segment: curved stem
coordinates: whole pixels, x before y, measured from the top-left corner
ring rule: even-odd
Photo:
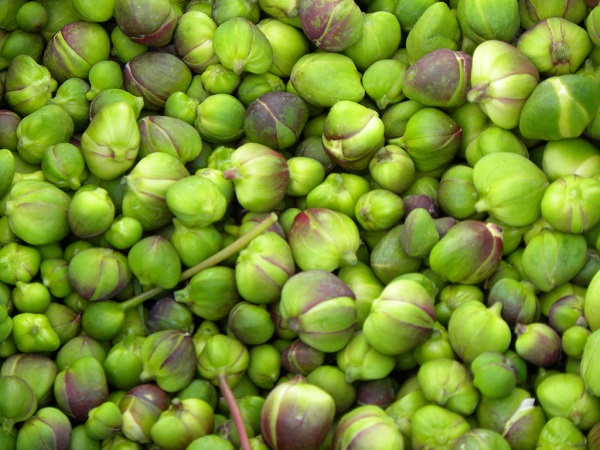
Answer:
[[[237,403],[231,389],[228,384],[227,379],[225,374],[220,374],[217,378],[220,390],[228,405],[233,420],[238,433],[240,444],[242,450],[251,450],[250,444],[246,428]]]
[[[181,273],[179,282],[185,281],[192,277],[198,273],[219,263],[243,248],[250,243],[250,241],[268,229],[278,218],[275,213],[272,213],[256,225],[255,227],[232,243],[212,256]],[[138,306],[147,300],[169,290],[158,286],[120,303],[122,310],[124,311]]]

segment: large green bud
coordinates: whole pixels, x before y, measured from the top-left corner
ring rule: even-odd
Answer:
[[[127,257],[121,253],[108,248],[92,247],[79,253],[70,260],[68,274],[70,282],[76,292],[83,298],[94,301],[110,298],[120,293],[128,286],[132,279],[132,275],[127,262]]]
[[[306,197],[306,206],[309,208],[326,208],[343,213],[354,220],[357,202],[360,197],[370,192],[371,188],[369,182],[364,178],[351,173],[330,173],[325,180],[311,190]]]
[[[550,450],[558,447],[571,448],[580,448],[582,449],[587,447],[587,441],[585,436],[570,419],[558,416],[550,419],[544,426],[539,436],[536,448],[543,450]]]
[[[236,283],[241,296],[250,302],[258,304],[270,303],[279,299],[282,287],[295,272],[295,265],[291,249],[287,241],[274,232],[266,232],[253,239],[247,247],[241,251],[236,261]]]
[[[154,152],[138,161],[135,166],[126,177],[126,188],[123,200],[123,215],[137,220],[145,231],[154,230],[171,222],[173,215],[166,203],[166,191],[177,181],[190,175],[184,164],[177,158],[169,154],[160,152]]]
[[[403,136],[392,142],[404,147],[413,160],[416,170],[420,172],[428,172],[443,168],[452,161],[459,148],[462,128],[447,114],[439,109],[431,107],[424,107],[411,116],[407,123],[406,130]]]
[[[478,212],[488,211],[491,216],[511,226],[523,226],[530,225],[541,216],[541,201],[548,183],[544,172],[532,162],[519,154],[501,152],[489,154],[480,159],[475,165],[473,173],[473,181],[479,195],[479,201],[474,205]]]
[[[113,222],[115,214],[115,207],[113,202],[106,190],[97,186],[91,184],[78,189],[70,202],[68,212],[68,220],[71,231],[77,236],[84,239],[101,234],[107,230]]]
[[[495,272],[499,265],[502,257],[502,229],[493,223],[470,220],[465,220],[454,225],[440,241],[433,246],[429,255],[430,268],[440,276],[454,283],[477,284],[487,279]]]
[[[241,17],[234,17],[224,22],[218,26],[214,33],[213,40],[213,48],[217,57],[222,64],[237,74],[244,72],[259,74],[267,72],[273,63],[273,53],[269,41],[262,31],[253,23],[249,20]]]
[[[347,265],[353,265],[357,260],[356,253],[360,245],[360,239],[358,228],[352,219],[346,215],[329,209],[321,208],[309,208],[296,215],[288,235],[288,239],[296,264],[303,270],[326,270],[331,272],[340,267]]]
[[[539,72],[533,63],[517,48],[507,43],[496,40],[489,40],[477,46],[473,54],[471,78],[471,89],[467,95],[468,101],[477,103],[491,120],[497,125],[506,129],[512,129],[518,125],[521,112],[525,103],[539,82]]]
[[[5,359],[0,370],[0,376],[5,376],[14,375],[24,380],[32,390],[39,406],[46,405],[52,401],[52,390],[56,376],[58,372],[56,363],[48,357],[40,354],[30,353],[17,353]]]
[[[591,7],[592,2],[587,2],[584,0],[571,1],[559,0],[546,1],[542,0],[524,0],[519,2],[519,9],[522,29],[528,29],[543,20],[552,17],[561,17],[575,24],[580,23],[585,17],[588,11],[588,3]]]
[[[143,157],[153,152],[163,152],[168,153],[180,159],[184,164],[194,160],[200,153],[202,149],[202,141],[198,132],[193,126],[175,117],[163,116],[146,116],[139,121],[140,141],[139,156]]]
[[[57,82],[46,67],[38,63],[30,56],[24,54],[15,56],[8,68],[4,85],[4,96],[8,104],[14,111],[22,116],[28,115],[45,105],[52,97],[53,92],[57,89]]]
[[[33,180],[22,180],[14,185],[11,190],[10,195],[5,207],[9,225],[14,234],[27,243],[33,245],[43,245],[58,242],[69,234],[69,229],[67,213],[71,199],[65,192],[47,181]]]
[[[45,179],[60,188],[68,188],[76,191],[87,178],[89,174],[81,149],[68,142],[64,142],[52,146],[44,150],[41,165]]]
[[[122,421],[121,432],[130,440],[142,444],[151,442],[150,430],[157,421],[163,411],[167,410],[169,406],[169,397],[167,393],[154,384],[140,384],[131,389],[120,399],[118,404],[122,414]]]
[[[128,263],[132,273],[139,281],[142,286],[146,287],[155,286],[167,289],[173,289],[179,282],[181,271],[181,262],[178,254],[174,246],[165,238],[159,235],[153,235],[142,239],[132,246],[127,255]]]
[[[25,449],[42,448],[49,445],[53,448],[57,449],[67,450],[71,441],[72,431],[72,426],[68,417],[59,409],[55,407],[46,407],[38,410],[35,415],[26,421],[22,426],[17,437],[16,449]]]
[[[293,66],[290,77],[291,84],[299,96],[312,105],[324,107],[330,107],[340,100],[359,102],[365,97],[365,91],[361,82],[361,76],[352,60],[348,57],[338,53],[318,52],[302,56]]]
[[[356,102],[341,100],[331,107],[325,120],[323,134],[323,142],[328,155],[343,168],[354,170],[361,170],[367,168],[373,154],[384,145],[384,124],[376,112]]]
[[[225,177],[232,180],[234,184],[236,197],[241,206],[253,212],[267,212],[273,210],[285,197],[289,183],[289,168],[285,159],[282,154],[264,145],[255,143],[248,143],[240,146],[231,154],[231,168],[224,172]]]
[[[269,393],[265,400],[261,413],[261,428],[263,438],[269,446],[275,450],[282,450],[290,448],[317,448],[324,442],[333,423],[335,412],[335,403],[331,395],[317,386],[307,383],[305,377],[297,376],[293,379],[280,384]]]
[[[43,57],[43,64],[48,68],[54,79],[61,83],[72,77],[87,79],[90,69],[96,62],[108,60],[110,49],[110,39],[106,30],[99,24],[83,21],[78,21],[64,25],[52,38],[46,47]]]
[[[289,77],[291,73],[293,66],[299,58],[309,53],[309,44],[305,34],[299,29],[280,20],[273,16],[259,21],[257,26],[265,35],[269,41],[273,54],[273,63],[269,71],[271,73],[281,77]]]
[[[445,2],[435,2],[427,8],[418,19],[406,38],[406,49],[409,60],[414,63],[427,54],[439,49],[459,50],[459,44],[461,32],[456,17],[456,10],[452,10]]]
[[[81,140],[82,152],[91,173],[103,180],[112,180],[124,174],[133,166],[138,154],[140,141],[140,135],[136,120],[136,113],[130,105],[124,102],[115,102],[106,105],[96,114],[83,134]]]
[[[18,139],[17,146],[17,151],[26,163],[37,165],[41,163],[45,149],[50,146],[60,143],[64,143],[69,142],[74,131],[74,125],[72,120],[68,113],[60,106],[48,104],[40,108],[22,119],[17,127],[16,134]],[[48,123],[52,123],[53,127],[48,127]]]
[[[132,1],[120,0],[116,0],[114,8],[114,17],[118,26],[124,34],[136,43],[154,47],[160,47],[165,45],[170,42],[177,23],[177,15],[173,6],[168,0],[148,0],[144,1],[136,0]]]
[[[470,364],[482,353],[492,351],[503,353],[507,350],[511,342],[511,329],[501,316],[501,304],[496,304],[488,308],[483,304],[477,301],[467,301],[459,306],[451,315],[448,325],[450,343],[457,354],[465,363]]]
[[[362,405],[345,414],[338,423],[333,436],[333,444],[335,449],[343,450],[347,450],[355,448],[367,448],[375,446],[385,446],[389,448],[400,449],[404,448],[404,440],[400,432],[391,419],[382,408],[375,405]]]
[[[355,329],[356,325],[357,312],[354,303],[355,296],[345,283],[336,276],[323,270],[306,270],[291,277],[283,286],[281,294],[280,311],[282,318],[289,323],[289,327],[298,333],[300,339],[304,342],[317,350],[325,352],[336,352],[344,348],[350,340]]]
[[[544,230],[528,242],[523,253],[522,262],[523,271],[527,278],[540,290],[547,292],[565,283],[575,276],[585,265],[587,245],[584,236],[548,230]]]
[[[208,178],[197,176],[190,176],[178,180],[169,187],[166,192],[165,198],[167,206],[176,218],[184,225],[188,227],[205,227],[219,221],[224,217],[229,203],[227,198],[221,191],[218,186]]]
[[[596,81],[584,75],[572,74],[554,76],[546,79],[537,85],[526,102],[521,113],[519,124],[519,131],[526,138],[532,139],[555,140],[579,137],[594,117],[600,104],[600,87]],[[562,101],[565,95],[569,96],[570,102]]]
[[[170,329],[155,332],[146,337],[140,349],[140,354],[143,365],[143,370],[140,374],[140,382],[147,382],[153,379],[160,388],[167,392],[176,392],[186,387],[192,380],[196,372],[196,356],[193,342],[188,333],[178,330]]]
[[[161,110],[165,105],[166,101],[171,94],[178,91],[185,92],[192,82],[192,72],[184,62],[176,56],[166,52],[146,52],[134,58],[127,63],[123,70],[125,90],[134,95],[143,97],[145,108],[152,110]]]
[[[70,78],[59,86],[54,97],[48,103],[62,107],[69,115],[73,121],[76,133],[83,131],[89,123],[90,119],[89,111],[90,101],[85,97],[90,91],[90,84],[85,80],[78,78]],[[112,61],[101,61],[107,63]],[[117,72],[120,74],[120,67]]]
[[[518,3],[511,0],[495,0],[482,3],[481,0],[461,0],[458,5],[457,12],[458,23],[464,35],[475,43],[479,44],[487,40],[498,40],[508,42],[512,40],[517,34],[520,24],[520,20],[518,7]]]
[[[412,448],[418,449],[433,448],[453,448],[453,444],[465,433],[470,430],[470,425],[464,417],[457,413],[451,411],[438,405],[426,405],[415,412],[412,417]]]
[[[592,48],[592,42],[585,29],[568,20],[558,17],[552,17],[539,22],[522,34],[517,43],[517,48],[523,52],[535,65],[541,74],[547,77],[575,73],[588,55]]]
[[[177,24],[174,34],[173,39],[177,53],[194,73],[202,73],[210,64],[215,64],[219,61],[213,49],[212,42],[217,25],[207,14],[199,11],[188,11],[179,18]]]
[[[426,288],[414,280],[399,278],[388,284],[373,302],[369,313],[363,325],[363,331],[368,343],[376,350],[387,355],[400,355],[410,351],[429,337],[433,330],[435,323],[435,310],[433,298]]]
[[[358,5],[352,0],[336,0],[310,1],[304,0],[300,1],[299,16],[303,31],[313,44],[323,51],[338,52],[346,49],[359,40],[362,34],[363,26],[363,15]]]
[[[395,358],[389,355],[384,355],[373,348],[368,342],[362,331],[358,331],[353,336],[349,343],[342,350],[337,353],[336,358],[337,364],[340,369],[344,371],[346,382],[351,383],[357,380],[375,380],[385,378],[391,373],[395,366],[396,362]]]
[[[600,420],[600,398],[587,393],[584,381],[579,375],[568,373],[558,373],[543,379],[536,389],[536,396],[548,418],[559,417],[563,417],[572,421],[580,430],[585,431],[589,430],[594,424]]]

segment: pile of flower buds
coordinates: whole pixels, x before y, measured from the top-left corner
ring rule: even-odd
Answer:
[[[593,0],[0,0],[0,450],[109,450],[211,450],[490,449],[499,450],[600,449],[600,6]]]

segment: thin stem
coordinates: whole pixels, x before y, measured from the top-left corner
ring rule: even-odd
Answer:
[[[226,375],[222,373],[217,378],[220,390],[224,397],[228,406],[237,431],[241,447],[242,450],[251,450],[250,444],[246,428],[237,403],[232,391],[228,384]]]
[[[272,213],[264,219],[248,232],[243,235],[235,241],[212,256],[190,268],[183,272],[180,277],[179,282],[185,281],[191,278],[198,273],[219,263],[240,250],[250,243],[254,238],[262,233],[278,220],[276,213]],[[138,306],[147,300],[168,291],[168,289],[156,287],[137,295],[126,301],[119,304],[124,311]]]

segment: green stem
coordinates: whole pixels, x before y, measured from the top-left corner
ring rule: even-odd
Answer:
[[[180,277],[179,282],[186,281],[198,273],[219,263],[240,250],[250,243],[254,238],[262,233],[278,220],[276,213],[272,213],[260,222],[251,230],[226,247],[221,250],[212,256],[183,272]],[[168,289],[159,287],[155,287],[121,303],[120,306],[124,311],[138,306],[147,300],[168,291]]]
[[[232,391],[228,384],[226,375],[222,373],[217,378],[220,390],[224,397],[229,408],[233,420],[238,433],[238,436],[242,450],[251,450],[251,448],[247,432],[245,425],[238,406]]]

